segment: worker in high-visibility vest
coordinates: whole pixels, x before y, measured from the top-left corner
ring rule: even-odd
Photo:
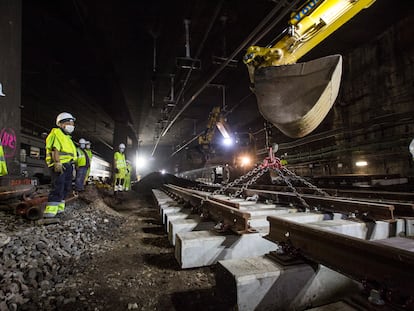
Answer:
[[[93,156],[91,148],[91,143],[90,141],[86,141],[86,147],[85,151],[89,159],[89,163],[91,164]],[[85,186],[86,185],[89,178],[90,171],[91,167],[92,166],[90,164],[87,170],[84,182]]]
[[[114,155],[114,194],[116,195],[118,191],[123,191],[123,186],[126,173],[126,169],[125,148],[125,144],[121,143],[119,146],[119,151],[115,152]]]
[[[286,160],[284,155],[282,155],[280,159],[280,163],[282,166],[286,166],[288,163],[288,161]]]
[[[75,191],[79,192],[83,192],[84,190],[85,177],[90,166],[90,160],[88,155],[86,152],[86,145],[87,141],[83,138],[82,137],[79,141],[79,146],[77,149],[77,160],[75,164],[76,169],[75,190]]]
[[[7,165],[6,160],[4,154],[3,146],[0,143],[0,176],[3,176],[8,174]]]
[[[71,190],[73,174],[73,164],[77,159],[77,151],[70,135],[75,129],[74,123],[75,119],[70,113],[64,112],[58,115],[56,119],[57,128],[53,128],[46,139],[46,162],[51,172],[51,177],[52,187],[48,197],[48,201],[44,213],[44,217],[55,217],[57,213],[63,212],[65,208],[65,199]]]
[[[131,161],[127,160],[126,161],[126,172],[124,182],[124,189],[125,191],[129,191],[131,188],[131,180],[132,166]]]

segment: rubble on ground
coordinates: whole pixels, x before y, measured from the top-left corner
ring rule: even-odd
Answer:
[[[76,290],[68,291],[69,286],[66,276],[73,274],[94,255],[110,250],[112,246],[111,242],[119,235],[119,228],[124,219],[109,209],[98,197],[92,204],[87,204],[79,199],[68,204],[63,214],[59,218],[59,223],[39,227],[35,222],[25,220],[8,212],[0,211],[0,233],[2,237],[7,237],[8,241],[0,249],[0,311],[17,310],[52,310],[81,298]]]

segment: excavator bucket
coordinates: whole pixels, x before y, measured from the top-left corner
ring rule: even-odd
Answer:
[[[288,136],[294,138],[300,138],[312,132],[323,120],[329,111],[336,99],[339,89],[342,71],[342,59],[341,55],[333,55],[303,63],[299,63],[291,65],[276,66],[259,68],[255,73],[255,92],[257,99],[259,109],[264,118],[270,122]]]

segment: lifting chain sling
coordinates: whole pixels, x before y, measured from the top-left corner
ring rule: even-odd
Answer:
[[[225,186],[219,189],[215,190],[211,195],[224,194],[226,193],[224,192],[235,185],[239,184],[243,181],[257,174],[261,171],[261,167],[257,167],[238,178],[234,180],[235,181],[229,183]]]
[[[282,167],[282,171],[291,176],[297,179],[307,186],[313,190],[326,197],[330,196],[329,194],[316,186],[309,182],[305,179],[297,175],[296,174],[285,167]]]
[[[312,209],[302,196],[296,189],[287,177],[287,175],[293,177],[297,179],[310,188],[316,191],[320,194],[324,196],[329,196],[329,194],[312,184],[280,164],[280,159],[275,157],[272,151],[272,148],[269,148],[269,156],[265,158],[262,164],[247,173],[239,178],[228,184],[220,189],[214,191],[212,195],[220,194],[224,194],[226,190],[235,185],[239,184],[244,180],[248,179],[248,181],[242,185],[240,189],[235,192],[231,197],[237,197],[241,195],[247,188],[253,184],[262,176],[271,169],[272,169],[281,177],[288,187],[295,195],[306,209]]]
[[[280,176],[281,176],[283,180],[291,191],[292,191],[306,209],[310,209],[310,207],[308,203],[306,202],[302,196],[296,189],[289,180],[282,172],[279,168],[274,168],[275,172]]]
[[[232,196],[235,197],[237,197],[242,194],[244,190],[245,190],[250,186],[256,182],[261,176],[267,172],[268,172],[269,168],[267,166],[266,168],[260,169],[256,175],[254,176],[244,184],[243,184],[241,188],[235,192]]]

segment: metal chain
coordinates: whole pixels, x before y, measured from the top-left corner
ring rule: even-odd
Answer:
[[[285,167],[283,167],[282,170],[289,175],[296,178],[302,182],[304,184],[310,188],[316,191],[320,194],[327,197],[330,196],[329,194],[316,186],[309,182],[305,179],[297,175],[296,174]]]
[[[311,209],[310,208],[309,204],[305,201],[301,195],[291,183],[288,179],[282,172],[280,169],[276,168],[274,170],[279,174],[287,185],[300,201],[302,205],[306,207],[307,209]]]
[[[242,194],[244,190],[245,190],[250,186],[256,182],[262,175],[266,173],[269,169],[267,166],[266,168],[260,169],[258,171],[256,175],[254,176],[244,184],[242,186],[239,190],[234,193],[233,197],[237,197],[241,194]]]
[[[235,185],[240,183],[245,180],[258,173],[261,169],[260,167],[257,167],[238,178],[234,180],[235,181],[229,183],[225,186],[219,189],[215,190],[211,195],[224,194],[226,190]]]

